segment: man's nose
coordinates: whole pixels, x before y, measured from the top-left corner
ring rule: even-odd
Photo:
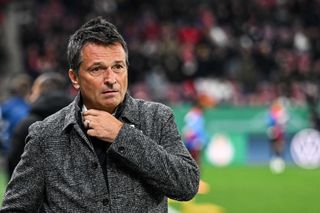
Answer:
[[[106,78],[104,81],[104,83],[108,85],[112,85],[116,83],[116,79],[114,78]]]
[[[111,68],[110,67],[103,73],[104,83],[108,85],[112,85],[116,83],[116,78],[115,74]]]

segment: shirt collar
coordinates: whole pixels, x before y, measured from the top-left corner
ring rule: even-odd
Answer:
[[[81,113],[82,113],[88,110],[86,106],[83,104],[81,109]],[[117,107],[114,113],[111,114],[114,116],[115,116],[117,109]]]

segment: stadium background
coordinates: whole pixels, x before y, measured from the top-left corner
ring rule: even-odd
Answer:
[[[43,72],[52,71],[67,74],[66,49],[68,36],[82,23],[91,17],[98,15],[104,16],[116,24],[128,43],[130,66],[129,70],[130,90],[133,96],[165,103],[173,107],[180,131],[183,127],[183,118],[198,93],[207,107],[205,113],[207,131],[211,137],[217,134],[222,134],[229,138],[235,151],[229,166],[212,165],[203,153],[202,178],[211,185],[208,194],[198,195],[191,204],[171,202],[172,208],[184,212],[201,212],[201,205],[217,205],[217,211],[236,213],[240,212],[320,212],[320,205],[316,198],[320,196],[320,173],[318,169],[308,170],[297,167],[292,160],[289,150],[291,139],[299,130],[309,127],[317,128],[316,123],[311,121],[310,109],[318,108],[320,61],[319,27],[320,23],[320,2],[316,0],[184,0],[157,0],[153,1],[135,0],[27,0],[23,1],[7,0],[0,0],[0,101],[7,97],[8,78],[15,74],[23,72],[34,78]],[[287,145],[285,156],[288,165],[284,173],[273,175],[268,168],[270,149],[266,135],[265,115],[269,106],[279,96],[284,97],[289,103],[289,120],[286,133]],[[2,194],[6,183],[6,176],[2,171],[1,176]]]

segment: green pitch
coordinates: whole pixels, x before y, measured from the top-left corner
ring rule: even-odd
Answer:
[[[206,194],[201,194],[197,195],[194,201],[197,204],[214,204],[224,208],[224,213],[314,213],[320,213],[320,170],[306,170],[293,166],[287,166],[286,170],[280,174],[272,174],[267,166],[261,166],[233,167],[219,168],[206,165],[202,165],[202,179],[210,185],[210,191]],[[182,203],[172,203],[171,206],[178,210],[181,210]]]
[[[306,170],[298,168],[294,166],[290,166],[286,168],[285,172],[278,174],[272,174],[267,166],[228,167],[224,168],[219,168],[206,165],[202,165],[202,179],[210,185],[210,191],[206,194],[198,194],[192,202],[198,205],[209,204],[214,204],[224,208],[224,213],[320,213],[320,170]],[[4,172],[0,170],[0,195],[2,198],[6,185],[6,176]],[[169,204],[176,209],[181,211],[182,207],[185,203],[179,202],[174,202]],[[198,213],[198,211],[193,212]]]
[[[0,169],[0,197],[2,202],[2,198],[5,192],[7,183],[7,179],[8,179],[6,174],[4,170],[2,169]]]

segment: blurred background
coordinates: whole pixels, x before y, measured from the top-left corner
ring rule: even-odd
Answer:
[[[253,212],[270,212],[289,213],[298,212],[315,213],[320,211],[318,199],[320,195],[320,135],[317,131],[320,125],[318,112],[320,69],[320,0],[155,0],[151,1],[141,0],[0,0],[0,101],[4,102],[11,97],[12,81],[18,75],[24,74],[32,81],[44,72],[55,72],[67,77],[68,66],[66,58],[66,48],[69,36],[82,24],[89,19],[98,15],[104,17],[116,25],[128,44],[129,50],[129,91],[135,97],[165,103],[173,108],[179,128],[187,144],[186,124],[191,119],[187,115],[196,105],[201,105],[201,113],[196,116],[201,116],[206,136],[199,149],[200,157],[201,176],[206,189],[197,195],[195,199],[188,203],[170,202],[170,212],[226,212],[230,213]],[[280,123],[282,146],[281,152],[274,154],[272,133],[275,123]],[[2,168],[1,190],[3,195],[7,181],[5,169]],[[0,117],[0,128],[5,129],[6,121]],[[72,97],[75,93],[69,83],[68,92]],[[280,163],[272,164],[274,157],[281,158]],[[5,166],[6,154],[4,150],[2,160]]]

